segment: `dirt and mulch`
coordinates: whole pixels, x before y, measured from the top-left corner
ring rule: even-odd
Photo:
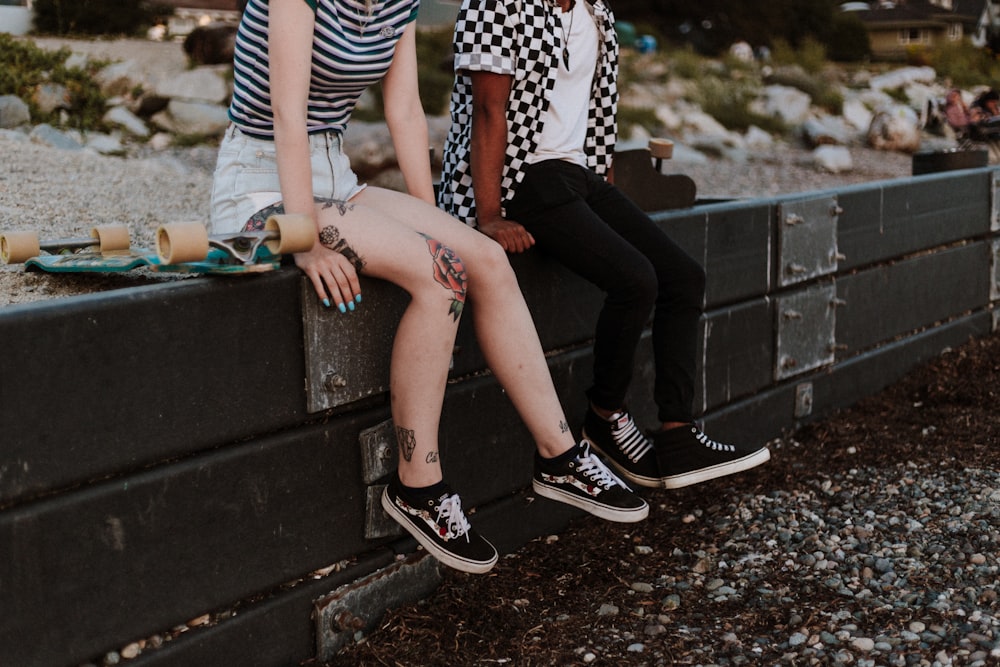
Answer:
[[[759,540],[781,554],[781,540],[811,521],[822,532],[823,520],[802,509],[781,510],[781,503],[807,494],[826,506],[831,523],[849,495],[857,501],[883,490],[869,480],[867,490],[851,489],[847,481],[860,470],[903,470],[901,485],[944,471],[960,481],[986,468],[994,476],[1000,443],[1000,332],[947,351],[882,392],[772,443],[772,461],[752,471],[676,491],[646,491],[651,510],[648,520],[632,526],[610,524],[587,516],[576,520],[565,533],[536,540],[502,559],[489,575],[467,575],[444,568],[444,582],[430,599],[390,611],[376,630],[340,652],[334,665],[462,665],[881,664],[877,640],[857,639],[868,622],[873,637],[880,632],[915,638],[912,644],[894,647],[897,664],[949,664],[929,629],[904,623],[928,611],[910,598],[896,604],[915,608],[853,610],[865,606],[865,594],[852,597],[817,583],[794,567],[775,567],[746,594],[720,595],[714,588],[761,554],[734,554],[733,544],[774,527],[748,515],[718,510],[730,504],[770,504],[780,530]],[[1000,664],[1000,641],[996,629],[991,637],[970,633],[972,643],[985,643],[986,662],[976,663],[959,645],[948,650],[967,657],[953,664]],[[843,628],[795,640],[797,630],[810,627],[821,615]],[[999,616],[995,585],[976,603],[983,605],[969,617]],[[852,521],[845,521],[827,556],[847,547]],[[814,656],[795,658],[786,647],[799,644]],[[885,564],[872,558],[875,582]],[[991,502],[995,508],[1000,492],[987,487]],[[822,648],[842,640],[838,654]],[[930,498],[916,499],[929,512]]]

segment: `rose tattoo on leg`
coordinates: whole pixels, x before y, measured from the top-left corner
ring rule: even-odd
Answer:
[[[433,275],[436,282],[452,292],[452,298],[449,313],[454,321],[458,321],[463,311],[466,297],[467,281],[465,268],[461,260],[452,249],[425,234],[418,232],[427,242],[433,261]]]

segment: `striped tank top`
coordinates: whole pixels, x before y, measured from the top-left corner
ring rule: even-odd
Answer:
[[[310,134],[329,131],[340,133],[344,130],[358,99],[367,87],[381,80],[390,65],[396,45],[407,25],[416,18],[420,0],[371,0],[375,3],[369,8],[363,0],[303,0],[315,9],[316,15],[313,46],[312,71],[308,100],[307,125]],[[234,90],[228,116],[245,134],[261,139],[273,139],[274,131],[269,82],[268,47],[268,0],[249,0],[237,33],[234,62]]]

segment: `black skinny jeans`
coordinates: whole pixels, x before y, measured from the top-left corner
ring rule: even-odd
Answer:
[[[653,313],[652,339],[655,368],[654,398],[660,421],[691,421],[696,365],[698,321],[701,316],[706,275],[702,267],[679,247],[652,220],[616,188],[591,170],[557,159],[530,165],[506,210],[508,219],[521,223],[532,234],[539,249],[603,290],[607,295],[597,323],[594,346],[594,383],[586,395],[597,407],[612,410],[622,407],[632,378],[636,348],[652,309]]]

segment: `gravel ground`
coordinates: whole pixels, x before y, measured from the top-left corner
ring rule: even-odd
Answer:
[[[487,577],[446,570],[443,586],[428,600],[390,612],[379,629],[342,652],[335,665],[745,665],[970,666],[1000,665],[1000,604],[997,599],[1000,541],[1000,480],[995,457],[1000,447],[1000,424],[995,409],[1000,378],[1000,333],[947,352],[885,391],[772,444],[772,461],[749,472],[676,491],[648,491],[651,517],[636,526],[622,526],[581,517],[563,535],[539,539],[505,557]]]

